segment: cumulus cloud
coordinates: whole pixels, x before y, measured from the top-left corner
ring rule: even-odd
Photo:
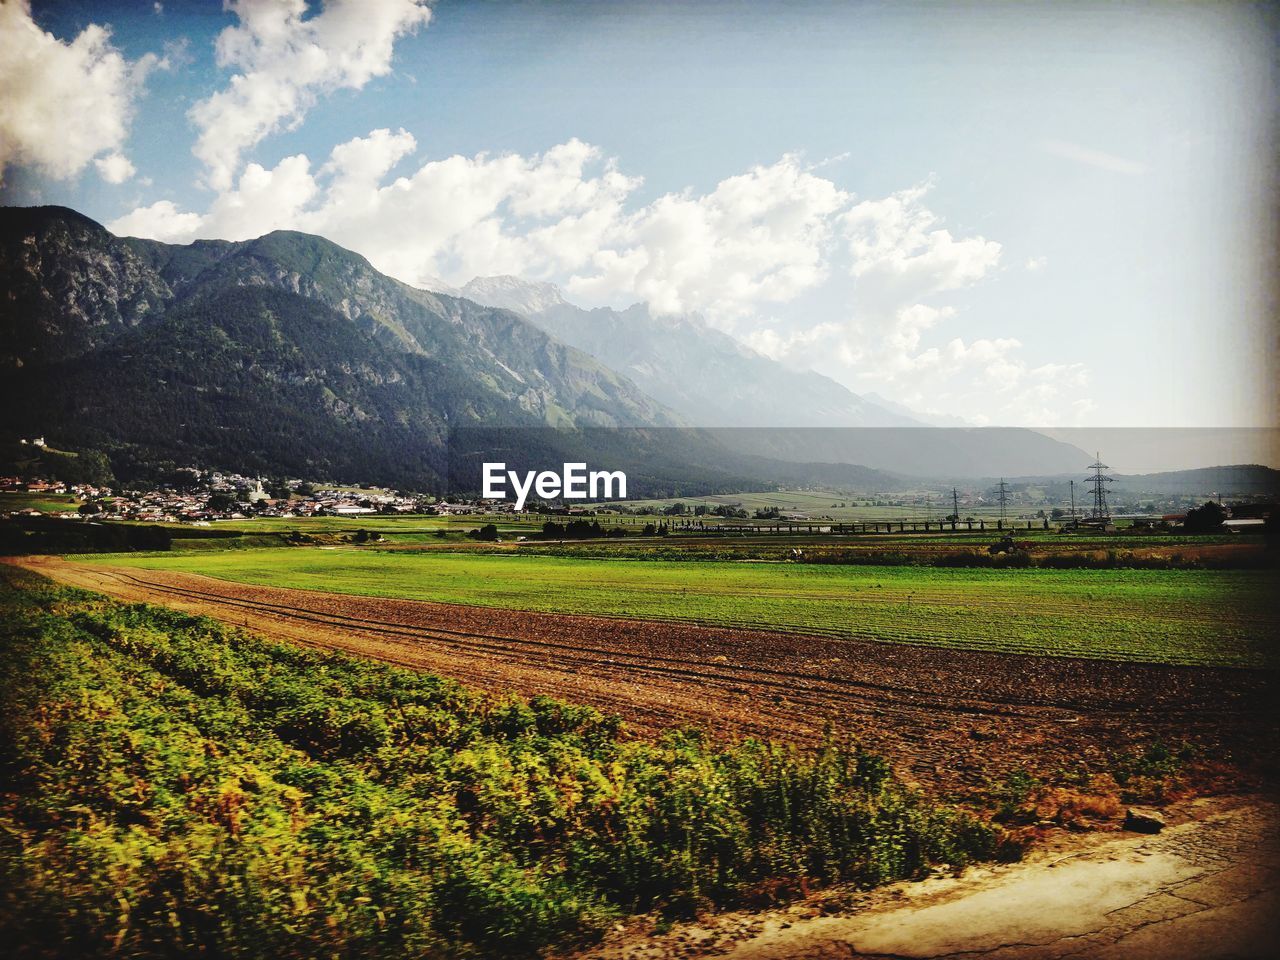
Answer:
[[[184,243],[196,237],[204,220],[200,214],[182,211],[171,201],[163,200],[144,207],[140,207],[108,224],[116,235],[148,238],[165,242]]]
[[[94,160],[100,173],[109,183],[120,183],[133,174],[132,165],[121,152],[128,134],[135,101],[150,70],[163,64],[152,53],[130,63],[111,43],[109,29],[92,23],[73,40],[67,43],[40,28],[32,19],[28,0],[9,0],[0,4],[0,178],[9,164],[29,165],[54,178],[65,179],[77,175]]]
[[[747,340],[764,354],[803,367],[813,367],[858,389],[896,395],[906,402],[928,396],[921,413],[964,415],[976,423],[1060,423],[1064,409],[1087,412],[1087,406],[1072,407],[1087,384],[1087,371],[1079,364],[1032,364],[1017,337],[979,338],[970,341],[945,335],[945,327],[961,313],[947,297],[990,278],[1000,266],[1001,244],[980,236],[956,236],[925,203],[933,185],[931,180],[881,199],[860,201],[839,217],[847,244],[852,285],[852,308],[844,323],[826,321],[809,327],[758,330]]]
[[[112,153],[105,157],[99,158],[93,162],[103,180],[112,184],[120,184],[131,178],[136,172],[132,163],[127,157],[120,153]]]
[[[852,272],[859,280],[859,300],[870,301],[873,311],[906,299],[916,300],[975,284],[996,266],[1001,254],[1001,244],[981,237],[956,238],[940,224],[939,219],[922,201],[933,185],[931,181],[881,199],[861,202],[843,216],[852,260]]]
[[[379,269],[412,284],[425,284],[438,277],[457,285],[479,274],[511,273],[536,278],[565,277],[573,294],[590,303],[648,300],[658,312],[697,310],[728,319],[746,314],[758,304],[786,300],[822,281],[834,214],[849,202],[846,193],[801,168],[793,156],[723,181],[707,195],[670,194],[634,211],[624,207],[642,180],[626,175],[594,146],[573,139],[539,154],[455,156],[423,163],[399,178],[390,175],[417,147],[410,133],[383,129],[339,145],[317,169],[302,155],[287,157],[270,170],[254,163],[201,214],[180,211],[167,201],[140,208],[110,224],[113,230],[177,241],[207,236],[240,240],[283,227],[316,232],[366,255]]]
[[[596,252],[589,266],[570,279],[569,292],[591,299],[606,300],[622,291],[646,302],[659,314],[698,310],[726,326],[760,304],[787,301],[822,281],[827,272],[826,250],[833,226],[832,218],[850,199],[831,182],[803,169],[797,157],[788,155],[771,166],[757,166],[747,173],[721,181],[714,190],[703,196],[668,194],[624,220],[609,232],[610,247]]]
[[[321,12],[308,16],[307,0],[229,0],[228,6],[240,22],[223,30],[215,44],[218,65],[236,71],[226,88],[197,103],[189,114],[199,133],[193,152],[207,167],[209,185],[220,191],[230,190],[244,152],[272,133],[298,124],[322,94],[345,88],[360,89],[375,77],[389,74],[395,40],[428,24],[432,13],[424,0],[327,0]]]
[[[319,233],[364,254],[381,270],[415,285],[437,276],[460,283],[480,273],[518,273],[537,276],[585,263],[620,216],[622,203],[641,181],[623,175],[593,147],[573,139],[541,154],[456,156],[424,163],[407,175],[388,180],[388,175],[417,145],[410,133],[383,129],[339,145],[316,170],[305,155],[288,156],[270,170],[251,162],[230,189],[219,194],[204,214],[185,212],[165,203],[139,208],[110,226],[179,241],[205,236],[240,240],[285,227]]]
[[[816,346],[827,345],[840,339],[843,325],[836,322],[822,322],[807,328],[782,333],[774,327],[761,327],[742,333],[743,342],[765,356],[780,359],[791,357],[808,352]]]

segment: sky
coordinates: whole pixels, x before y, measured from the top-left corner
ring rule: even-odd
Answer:
[[[183,243],[199,237],[246,239],[283,227],[321,234],[368,257],[376,267],[413,285],[461,284],[476,275],[511,274],[558,283],[571,301],[590,307],[647,301],[655,313],[694,313],[767,355],[926,412],[986,424],[1068,427],[1266,426],[1275,421],[1275,14],[1266,6],[1222,4],[949,4],[582,2],[519,0],[234,0],[202,3],[0,2],[0,203],[69,205],[123,234]]]

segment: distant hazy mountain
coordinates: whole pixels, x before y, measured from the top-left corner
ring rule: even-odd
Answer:
[[[72,448],[108,452],[119,476],[165,462],[424,486],[439,482],[450,430],[461,425],[596,427],[678,425],[679,419],[597,360],[554,339],[514,312],[418,290],[378,273],[364,258],[317,236],[281,231],[246,242],[202,241],[182,246],[116,236],[71,209],[0,208],[0,391],[0,434],[13,437],[47,435]]]
[[[645,392],[698,427],[854,427],[919,425],[919,420],[871,402],[825,376],[809,371],[796,371],[758,353],[693,316],[655,316],[641,303],[621,311],[605,308],[587,310],[567,302],[556,286],[504,276],[475,278],[461,288],[462,295],[478,302],[519,312],[551,335],[593,356],[635,382]]]
[[[1280,495],[1280,470],[1255,464],[1239,464],[1146,474],[1116,475],[1111,488],[1128,492],[1202,496],[1216,494],[1225,498],[1243,495]]]
[[[885,397],[875,392],[868,392],[861,395],[864,399],[894,413],[909,417],[915,420],[930,426],[952,428],[972,428],[974,424],[960,417],[938,414],[923,413],[898,402]]]
[[[1004,476],[1010,477],[1080,472],[1093,459],[1079,448],[1025,428],[992,427],[963,429],[919,426],[902,428],[789,429],[711,429],[706,431],[722,444],[738,452],[781,461],[831,463],[856,463],[868,468],[920,479],[948,481]]]
[[[1080,469],[1092,459],[1079,448],[1029,430],[1010,428],[976,428],[955,417],[929,423],[903,406],[857,394],[819,373],[792,370],[689,316],[654,316],[643,303],[620,311],[607,308],[588,310],[569,304],[556,286],[506,276],[476,278],[461,288],[464,295],[476,301],[517,311],[551,334],[597,358],[636,382],[644,391],[697,426],[707,428],[724,446],[738,453],[795,463],[858,464],[872,469],[920,477],[954,478]]]
[[[569,306],[559,287],[551,283],[531,281],[512,276],[476,277],[459,289],[459,294],[482,304],[512,310],[527,316],[538,314],[563,306]]]

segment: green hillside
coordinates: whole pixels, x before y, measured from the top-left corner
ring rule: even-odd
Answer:
[[[430,488],[440,486],[449,430],[466,425],[593,427],[674,425],[679,421],[626,380],[512,313],[410,288],[377,272],[365,259],[316,236],[281,231],[244,243],[203,242],[182,246],[115,237],[92,221],[64,208],[0,208],[0,277],[10,294],[0,308],[0,441],[45,434],[65,449],[106,452],[119,479],[128,479],[166,462]]]

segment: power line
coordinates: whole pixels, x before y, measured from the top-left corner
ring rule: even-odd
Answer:
[[[1006,510],[1008,499],[1008,486],[1002,476],[999,483],[998,501],[1000,506],[1000,519],[1003,521],[1006,517]]]

